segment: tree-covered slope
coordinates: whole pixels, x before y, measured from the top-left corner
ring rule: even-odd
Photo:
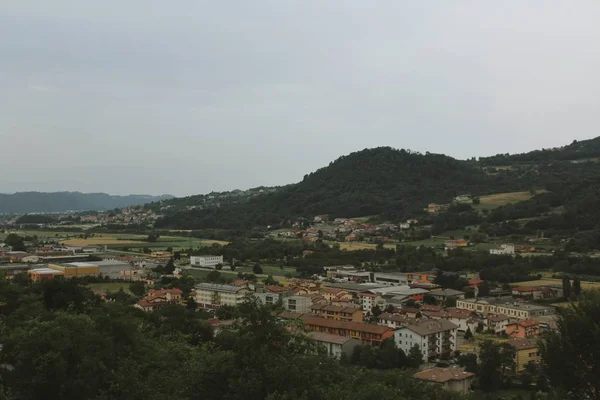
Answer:
[[[486,174],[475,162],[460,161],[443,155],[418,153],[382,147],[357,152],[341,157],[327,166],[305,176],[301,182],[281,188],[273,192],[233,203],[221,204],[217,207],[191,210],[172,207],[166,217],[158,223],[158,227],[201,228],[247,228],[258,225],[278,224],[291,218],[328,214],[332,217],[353,217],[369,215],[379,215],[391,219],[401,218],[425,207],[430,202],[450,202],[454,196],[464,192],[478,194],[487,193],[496,189],[513,189],[518,186],[514,181]],[[171,202],[161,202],[168,206]]]
[[[33,192],[19,192],[12,194],[0,194],[0,213],[42,213],[71,211],[94,210],[105,210],[143,204],[163,199],[169,199],[173,196],[167,195],[159,196],[139,195],[115,196],[102,193],[58,192],[51,193]]]
[[[483,165],[491,166],[510,165],[514,163],[535,163],[551,161],[583,160],[600,157],[600,136],[592,139],[580,141],[575,140],[570,144],[562,147],[547,149],[535,150],[530,152],[518,154],[498,154],[494,156],[480,158],[479,162]]]

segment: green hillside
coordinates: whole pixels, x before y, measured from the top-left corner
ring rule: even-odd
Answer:
[[[169,214],[156,226],[161,228],[174,227],[191,229],[204,228],[248,228],[253,226],[279,224],[291,218],[328,214],[332,217],[353,217],[365,215],[376,215],[391,219],[402,218],[423,209],[430,202],[449,202],[455,196],[464,192],[479,194],[490,193],[497,189],[501,191],[522,189],[526,184],[487,174],[474,162],[460,161],[444,155],[415,153],[410,151],[381,147],[357,152],[341,157],[327,166],[305,176],[301,182],[283,187],[269,193],[221,204],[217,207],[189,210],[176,206],[181,200],[161,202],[163,206],[174,206],[167,209]]]

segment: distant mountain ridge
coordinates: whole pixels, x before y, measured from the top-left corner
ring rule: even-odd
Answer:
[[[18,192],[13,194],[0,194],[0,213],[51,213],[73,211],[107,210],[145,204],[156,201],[171,199],[175,196],[167,195],[154,196],[148,195],[129,195],[121,196],[102,193],[60,192]]]
[[[491,166],[510,165],[516,163],[532,163],[552,161],[571,161],[600,158],[600,137],[579,141],[575,140],[569,145],[554,148],[535,150],[529,152],[517,154],[499,154],[488,157],[480,157],[479,162],[485,166]]]

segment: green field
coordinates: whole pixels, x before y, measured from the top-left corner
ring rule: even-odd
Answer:
[[[493,209],[507,204],[520,202],[527,200],[534,196],[528,191],[522,191],[520,192],[512,192],[498,193],[490,195],[482,196],[480,198],[480,204],[473,204],[473,208],[478,210],[485,209]],[[545,190],[537,190],[535,194],[540,194],[545,192]]]
[[[87,239],[81,238],[82,232],[43,231],[41,230],[18,230],[14,232],[21,236],[37,236],[38,240],[49,241],[56,241],[67,245],[84,247],[93,246],[100,247],[105,246],[109,249],[120,249],[127,248],[131,249],[134,253],[141,250],[146,247],[152,250],[164,250],[170,246],[175,251],[183,249],[210,246],[214,243],[223,245],[229,243],[227,242],[181,236],[160,236],[156,242],[146,242],[148,235],[143,235],[112,233],[95,233],[94,236]],[[4,239],[7,234],[0,234],[0,240]]]

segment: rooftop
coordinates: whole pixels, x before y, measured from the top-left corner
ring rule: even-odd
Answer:
[[[323,311],[328,311],[344,313],[354,313],[358,311],[361,312],[359,308],[356,307],[338,306],[323,304],[316,304],[311,307],[312,310]]]
[[[245,289],[246,288],[229,285],[227,285],[208,283],[200,283],[195,286],[196,290],[204,290],[220,292],[232,293],[236,293],[240,291]]]
[[[400,329],[408,329],[422,336],[438,333],[458,328],[458,325],[444,319],[439,319],[435,320],[425,320],[410,324]]]
[[[464,295],[465,293],[464,292],[452,289],[444,289],[440,290],[435,290],[431,292],[430,291],[430,295],[437,297],[438,296],[444,296],[442,297],[453,296]]]
[[[353,339],[350,337],[342,336],[325,333],[315,332],[308,332],[308,336],[317,341],[320,342],[330,343],[342,345]]]
[[[49,268],[36,268],[38,269],[34,269],[30,270],[30,272],[42,275],[63,275],[64,273],[60,271]]]
[[[307,325],[311,325],[328,327],[336,329],[344,329],[353,330],[359,332],[369,333],[381,335],[393,329],[388,327],[380,325],[375,325],[367,324],[356,322],[348,322],[333,320],[328,319],[316,316],[304,315],[301,317]]]
[[[505,342],[506,343],[511,345],[514,347],[518,350],[532,349],[537,348],[537,344],[536,340],[528,339],[511,339]]]
[[[427,370],[421,371],[413,375],[415,378],[431,382],[435,382],[442,383],[454,380],[458,381],[471,378],[475,375],[471,372],[467,372],[459,368],[433,368]]]

